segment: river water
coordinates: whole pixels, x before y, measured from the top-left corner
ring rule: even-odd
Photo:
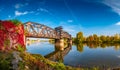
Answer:
[[[64,50],[57,50],[60,49],[55,46],[53,45],[55,44],[51,44],[48,42],[39,42],[41,43],[36,43],[29,45],[27,45],[27,52],[34,54],[40,54],[44,56],[48,59],[55,61],[60,61],[64,63],[66,65],[77,67],[95,67],[93,66],[106,67],[111,68],[120,67],[120,45],[111,46],[109,45],[105,46],[107,45],[99,45],[98,46],[92,45],[94,44],[87,46],[89,45],[82,45],[84,44],[80,45],[82,44],[76,46],[74,45],[70,46],[71,45],[66,45],[69,47],[64,48]]]

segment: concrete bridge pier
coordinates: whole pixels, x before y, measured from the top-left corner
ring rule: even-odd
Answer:
[[[72,44],[72,39],[68,39],[68,42],[71,46]]]
[[[59,48],[59,50],[64,50],[64,39],[55,39],[55,44],[56,48]]]

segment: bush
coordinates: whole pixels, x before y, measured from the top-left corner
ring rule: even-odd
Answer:
[[[56,63],[55,68],[55,70],[66,70],[66,68],[64,64],[62,63]]]
[[[9,20],[17,26],[22,23],[18,20],[16,19],[12,19],[14,20]]]

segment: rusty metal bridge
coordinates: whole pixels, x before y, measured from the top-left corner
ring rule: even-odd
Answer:
[[[30,37],[39,38],[44,38],[55,39],[59,39],[64,38],[71,39],[71,35],[68,33],[62,30],[64,29],[61,27],[62,26],[58,27],[54,28],[54,29],[45,25],[33,22],[26,22],[24,25],[25,30],[26,34],[26,37]]]

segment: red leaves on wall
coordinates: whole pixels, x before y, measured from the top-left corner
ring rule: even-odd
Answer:
[[[1,21],[3,27],[7,30],[11,28],[15,28],[16,27],[12,22],[8,21]]]
[[[4,47],[12,47],[16,47],[16,44],[18,44],[22,46],[23,48],[25,46],[24,37],[24,26],[21,24],[17,26],[15,24],[10,21],[0,21],[0,49]],[[9,43],[10,42],[9,46],[8,44],[6,45],[8,46],[4,45],[7,43]],[[6,43],[6,40],[10,40],[8,41]]]
[[[20,43],[23,47],[25,45],[24,42],[24,26],[22,25],[18,27],[18,34],[19,32],[18,36],[19,40],[18,38],[19,45]]]
[[[4,41],[3,43],[5,37],[4,36],[4,31],[0,30],[0,48],[1,50],[4,45]]]

